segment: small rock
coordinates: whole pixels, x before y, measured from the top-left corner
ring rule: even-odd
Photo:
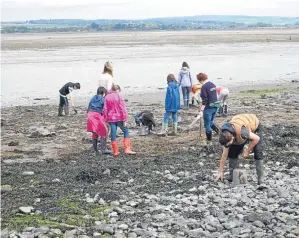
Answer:
[[[97,232],[94,232],[93,235],[93,237],[102,237],[102,234]]]
[[[184,177],[185,176],[185,172],[184,171],[180,171],[177,175],[180,177]]]
[[[74,230],[69,230],[65,231],[65,232],[63,236],[63,238],[72,238],[76,237],[77,231],[78,230],[72,229]]]
[[[77,238],[89,238],[89,236],[85,235],[79,235],[79,237]]]
[[[137,234],[133,232],[132,232],[128,234],[128,238],[137,238]]]
[[[126,224],[121,224],[121,226],[120,224],[118,228],[124,230],[126,230],[130,227]]]
[[[107,169],[103,172],[103,175],[111,176],[110,175],[111,172],[110,169]]]
[[[57,179],[53,179],[52,182],[53,183],[60,183],[62,181],[60,179],[56,178]]]
[[[94,227],[100,231],[104,232],[102,233],[107,233],[111,235],[114,234],[114,229],[110,226],[105,224],[101,224],[101,225]]]
[[[51,229],[51,233],[55,235],[59,235],[62,234],[62,231],[59,229]]]
[[[41,226],[43,227],[36,228],[34,231],[34,233],[35,235],[46,234],[49,232],[50,228],[45,226]]]
[[[12,141],[8,143],[8,146],[18,146],[19,144],[19,142]]]
[[[164,220],[166,218],[166,214],[162,213],[161,214],[157,214],[152,216],[154,218],[152,219],[159,220]]]
[[[11,185],[1,185],[1,194],[4,193],[12,191],[12,189]]]
[[[196,189],[198,188],[194,187],[190,189],[189,188],[189,192],[196,192],[198,190]]]
[[[258,232],[254,233],[254,234],[253,238],[260,238],[265,237],[266,234],[263,232]]]
[[[125,213],[124,212],[124,210],[122,208],[118,207],[114,207],[113,210],[119,214]]]
[[[253,224],[258,227],[262,228],[266,226],[260,221],[258,219],[256,222],[255,220]]]
[[[29,214],[34,211],[34,208],[32,207],[19,207],[19,211],[24,214]]]
[[[117,201],[113,201],[109,204],[112,206],[116,207],[120,205],[121,204]]]
[[[29,176],[34,175],[34,172],[32,171],[25,171],[21,174],[24,175]]]
[[[34,234],[30,232],[21,232],[23,233],[19,234],[19,238],[34,238]]]
[[[169,170],[165,170],[164,172],[166,175],[171,173],[170,172]]]
[[[117,217],[118,217],[118,216],[117,212],[113,212],[109,214],[108,217],[108,218]]]
[[[129,179],[128,182],[130,184],[134,183],[134,179]]]

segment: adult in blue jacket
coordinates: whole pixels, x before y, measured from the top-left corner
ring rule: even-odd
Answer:
[[[167,81],[168,85],[165,100],[165,108],[164,119],[162,125],[162,133],[168,133],[168,121],[170,116],[172,116],[173,126],[173,130],[172,134],[177,134],[178,122],[178,112],[180,109],[180,97],[179,88],[177,84],[177,82],[174,75],[170,73],[167,77]]]

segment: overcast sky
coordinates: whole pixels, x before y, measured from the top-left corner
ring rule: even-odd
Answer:
[[[2,0],[1,13],[1,17],[2,21],[42,19],[63,19],[69,18],[76,19],[141,19],[155,17],[182,16],[203,15],[240,15],[263,16],[280,16],[299,17],[299,0]]]

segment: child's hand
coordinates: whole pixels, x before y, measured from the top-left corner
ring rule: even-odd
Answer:
[[[125,122],[123,122],[123,126],[126,127],[127,127],[127,123]]]

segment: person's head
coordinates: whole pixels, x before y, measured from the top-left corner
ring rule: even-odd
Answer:
[[[189,70],[189,64],[188,66],[187,62],[183,62],[182,64],[182,68],[185,67],[187,67]]]
[[[80,89],[81,88],[80,83],[75,83],[74,86],[75,91],[76,89]]]
[[[103,87],[99,87],[97,90],[97,95],[105,96],[107,94],[107,90]]]
[[[223,146],[227,147],[233,143],[234,139],[234,137],[232,133],[227,130],[225,130],[221,132],[219,136],[219,143]]]
[[[113,84],[111,90],[114,91],[121,92],[121,89],[119,85],[115,84]]]
[[[104,66],[104,68],[103,73],[107,73],[111,75],[112,77],[113,75],[113,66],[112,62],[108,61],[107,61]]]
[[[197,76],[197,80],[200,82],[203,82],[207,80],[208,78],[207,74],[203,73],[199,73]]]
[[[172,82],[176,82],[175,76],[173,74],[169,74],[167,77],[167,83]]]

